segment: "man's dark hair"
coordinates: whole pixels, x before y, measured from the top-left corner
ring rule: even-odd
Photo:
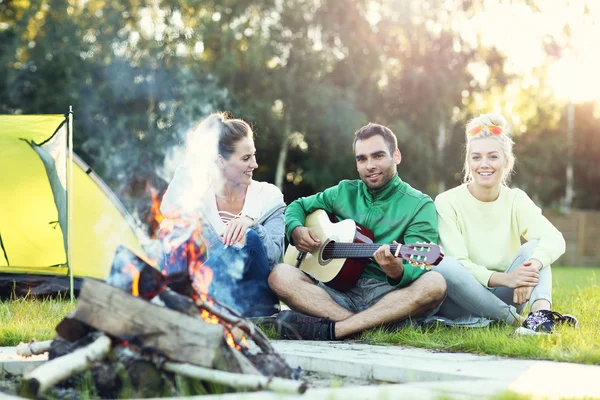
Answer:
[[[397,139],[394,133],[387,127],[379,124],[374,123],[370,123],[358,129],[355,133],[355,137],[353,143],[353,152],[355,149],[355,145],[358,140],[363,140],[368,139],[374,136],[378,135],[382,136],[390,151],[390,155],[394,156],[393,155],[395,150],[398,149]]]

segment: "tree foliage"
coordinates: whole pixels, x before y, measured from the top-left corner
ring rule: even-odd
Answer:
[[[470,19],[487,5],[483,1],[445,0],[412,1],[322,0],[192,0],[176,1],[89,0],[83,3],[60,0],[0,0],[0,94],[1,113],[62,113],[72,104],[75,111],[75,149],[110,185],[133,213],[142,214],[148,207],[147,182],[163,190],[170,176],[163,166],[171,148],[180,146],[191,126],[214,110],[226,110],[249,121],[256,131],[259,165],[257,179],[272,181],[281,180],[287,202],[357,175],[352,155],[353,132],[368,121],[389,125],[398,137],[403,159],[399,170],[402,178],[431,196],[460,182],[465,123],[476,113],[503,110],[513,123],[518,161],[514,184],[526,189],[541,205],[558,205],[565,189],[564,106],[555,100],[545,79],[545,65],[533,73],[536,81],[507,71],[505,57],[500,50],[466,40],[454,22],[456,18]],[[600,183],[597,160],[600,155],[598,105],[593,103],[576,106],[575,144],[576,207],[600,208],[600,197],[589,191]],[[557,55],[566,42],[559,37],[544,43],[549,59]],[[521,2],[538,13],[535,0]],[[487,71],[485,80],[472,73],[476,69]]]

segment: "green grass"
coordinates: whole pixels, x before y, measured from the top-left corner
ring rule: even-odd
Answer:
[[[0,346],[14,346],[21,342],[26,342],[31,339],[42,340],[48,340],[54,338],[56,325],[76,306],[67,299],[55,299],[43,300],[32,298],[21,298],[19,299],[7,300],[0,302]]]
[[[409,328],[392,331],[380,328],[375,328],[364,332],[356,338],[375,344],[409,346],[443,351],[495,355],[526,359],[540,359],[600,365],[600,326],[600,268],[584,267],[553,267],[553,309],[558,312],[572,314],[579,319],[579,330],[566,327],[557,327],[554,334],[546,336],[513,336],[515,327],[502,324],[498,324],[485,328],[451,328],[441,326],[415,329]],[[269,338],[279,338],[274,329],[264,329]]]
[[[544,336],[513,336],[514,327],[500,324],[482,329],[437,327],[429,328],[407,329],[391,332],[380,329],[373,329],[365,332],[359,337],[374,344],[387,344],[419,347],[443,351],[462,352],[506,356],[518,358],[551,360],[600,365],[600,336],[596,334],[600,329],[600,317],[598,313],[600,306],[600,269],[585,267],[553,267],[553,293],[553,310],[574,315],[579,319],[579,330],[561,326],[556,329],[555,334]]]
[[[573,314],[579,319],[580,329],[558,327],[554,335],[535,337],[512,337],[514,327],[502,325],[479,329],[436,327],[431,328],[405,329],[392,332],[381,329],[372,329],[363,333],[360,338],[374,344],[386,344],[419,347],[443,351],[464,352],[506,356],[520,358],[553,360],[600,365],[600,322],[600,268],[580,267],[553,267],[554,293],[554,309],[559,312]],[[66,299],[39,300],[28,298],[0,302],[0,346],[12,346],[31,339],[44,340],[52,339],[55,335],[55,327],[75,306]],[[266,330],[268,335],[273,338],[278,337],[273,330]]]

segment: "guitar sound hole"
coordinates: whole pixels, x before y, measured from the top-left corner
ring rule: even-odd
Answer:
[[[329,241],[323,248],[321,255],[321,258],[325,261],[331,259],[333,254],[335,241]]]

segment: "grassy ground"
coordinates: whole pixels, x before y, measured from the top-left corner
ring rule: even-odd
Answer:
[[[22,341],[28,341],[34,338],[38,340],[47,340],[52,339],[55,335],[55,327],[75,306],[68,300],[61,299],[45,300],[26,298],[8,300],[0,302],[0,346],[13,346]]]
[[[381,329],[374,329],[363,333],[360,338],[373,343],[403,345],[450,351],[497,355],[531,359],[531,358],[573,362],[589,364],[600,364],[600,336],[596,335],[600,328],[600,268],[553,267],[553,285],[554,311],[575,315],[579,321],[579,329],[558,327],[554,335],[518,337],[513,336],[514,327],[499,324],[488,328],[480,329],[436,327],[425,329],[405,329],[395,332],[387,332]]]
[[[527,359],[540,359],[600,365],[600,337],[596,334],[600,329],[600,268],[582,267],[553,267],[553,283],[554,311],[571,314],[579,319],[579,329],[558,326],[554,335],[542,336],[513,336],[515,327],[499,324],[481,329],[434,327],[414,329],[410,328],[393,331],[376,328],[364,332],[357,338],[373,344],[400,345],[432,349],[442,351],[496,355]],[[265,329],[267,335],[272,338],[279,337],[273,329]]]
[[[559,327],[554,335],[539,337],[512,337],[513,327],[500,325],[482,329],[449,328],[443,327],[408,329],[391,332],[380,329],[373,329],[363,333],[359,338],[375,344],[405,345],[439,350],[498,355],[522,358],[532,358],[565,361],[600,365],[600,336],[596,334],[600,329],[600,268],[578,267],[553,267],[554,293],[554,309],[559,312],[574,314],[579,320],[580,328],[576,330],[565,327]],[[0,302],[0,346],[12,346],[31,339],[44,340],[53,338],[55,334],[54,328],[74,306],[67,300],[53,300],[19,299]],[[273,332],[268,332],[272,338],[278,336]]]

